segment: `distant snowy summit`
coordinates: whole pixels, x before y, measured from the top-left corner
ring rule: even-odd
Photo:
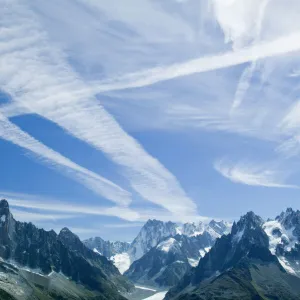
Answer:
[[[171,222],[164,222],[157,220],[148,220],[132,243],[128,252],[131,258],[132,262],[140,258],[152,248],[156,246],[163,240],[168,237],[173,237],[177,235],[182,235],[190,237],[201,235],[208,233],[213,240],[214,240],[222,235],[230,232],[231,224],[227,222],[223,221],[218,222],[213,220],[207,224],[201,222],[197,223],[186,223],[182,225]]]

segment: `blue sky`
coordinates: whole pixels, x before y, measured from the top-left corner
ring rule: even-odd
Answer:
[[[145,0],[109,1],[95,0],[33,1],[0,0],[1,9],[0,16],[0,139],[1,155],[0,194],[9,200],[16,219],[32,222],[47,229],[53,228],[57,231],[66,225],[82,238],[98,235],[106,239],[131,240],[146,220],[152,218],[179,222],[205,220],[212,218],[233,220],[250,209],[264,217],[274,217],[287,207],[299,208],[300,107],[298,98],[300,69],[300,33],[298,29],[300,6],[299,0],[276,0]]]

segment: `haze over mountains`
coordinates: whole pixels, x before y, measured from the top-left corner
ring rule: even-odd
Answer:
[[[295,211],[290,208],[283,212],[273,220],[264,220],[250,211],[232,224],[222,221],[212,221],[206,224],[200,223],[196,224],[192,223],[181,224],[151,220],[146,223],[132,243],[119,241],[109,242],[97,237],[82,241],[67,228],[63,228],[58,234],[38,228],[31,223],[18,222],[12,215],[7,200],[0,200],[0,299],[34,299],[64,299],[139,300],[148,298],[169,300],[174,299],[190,300],[223,299],[300,299],[300,211]]]

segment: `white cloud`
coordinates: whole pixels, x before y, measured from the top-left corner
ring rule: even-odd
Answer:
[[[62,53],[50,43],[45,32],[40,27],[34,14],[15,1],[13,5],[8,5],[5,12],[1,12],[1,19],[7,28],[5,32],[0,32],[0,37],[5,43],[0,45],[0,87],[12,96],[13,100],[19,103],[26,108],[45,117],[59,125],[71,134],[105,153],[112,161],[121,166],[132,187],[136,191],[144,198],[166,208],[174,214],[192,214],[196,212],[196,204],[188,198],[177,180],[160,162],[145,151],[142,146],[124,131],[111,115],[107,113],[94,96],[94,91],[84,82],[79,77],[66,62]]]
[[[162,221],[185,222],[197,221],[208,222],[212,219],[218,220],[218,218],[196,215],[195,214],[189,215],[186,214],[178,215],[173,214],[167,210],[159,207],[149,208],[143,207],[133,207],[135,208],[98,206],[87,202],[83,205],[82,204],[68,201],[63,201],[58,199],[45,196],[4,191],[0,191],[0,199],[7,199],[13,213],[17,211],[16,220],[19,215],[21,221],[43,221],[38,223],[43,227],[47,225],[45,222],[76,217],[93,216],[106,216],[115,217],[128,222],[126,223],[111,223],[104,225],[106,228],[138,227],[143,225],[143,223],[150,219],[157,219]]]
[[[274,188],[298,188],[297,186],[293,185],[286,184],[286,180],[288,176],[288,172],[279,171],[273,167],[269,167],[262,163],[258,164],[250,161],[244,162],[233,163],[229,161],[223,160],[215,161],[214,166],[215,170],[219,172],[219,173],[233,182],[253,186],[258,186]]]
[[[258,30],[257,28],[261,26],[257,23],[261,23],[261,19],[260,12],[266,5],[268,1],[252,0],[248,1],[248,0],[243,1],[235,0],[212,0],[215,13],[216,19],[222,29],[224,33],[225,38],[225,42],[231,42],[234,49],[238,49],[247,45],[254,40]]]
[[[163,9],[161,3],[148,0],[141,0],[137,2],[134,0],[127,0],[125,6],[117,0],[112,0],[108,2],[103,2],[95,0],[77,0],[87,7],[93,10],[93,11],[98,10],[101,14],[105,14],[110,20],[125,24],[129,29],[133,30],[140,40],[152,42],[162,42],[173,41],[175,38],[184,37],[186,41],[190,40],[194,37],[191,28],[176,15],[166,13]],[[154,18],[156,22],[152,22]]]

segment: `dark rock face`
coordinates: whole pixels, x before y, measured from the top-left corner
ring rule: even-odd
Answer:
[[[117,254],[120,254],[128,251],[130,247],[130,243],[115,241],[117,242],[105,241],[99,237],[94,237],[96,238],[91,238],[84,241],[82,242],[90,249],[95,249],[100,253],[109,259],[113,256]]]
[[[103,292],[109,291],[113,294],[117,295],[116,290],[126,291],[131,289],[132,285],[121,276],[115,266],[104,257],[95,253],[84,245],[75,234],[65,227],[58,236],[54,231],[47,231],[37,228],[31,223],[24,223],[15,221],[9,210],[8,202],[5,200],[0,201],[0,238],[1,250],[0,255],[3,259],[12,260],[21,266],[26,266],[32,269],[38,269],[44,274],[48,274],[53,271],[62,273],[76,282],[80,282],[88,286],[93,289]]]
[[[276,228],[273,230],[272,231],[272,235],[277,237],[281,237],[282,235],[282,231],[281,233],[280,229]]]
[[[186,256],[181,251],[179,242],[172,238],[165,239],[166,244],[170,243],[170,249],[164,249],[163,242],[158,245],[159,246],[153,248],[141,258],[133,263],[130,267],[128,271],[123,274],[133,281],[142,284],[151,285],[168,286],[172,286],[178,282],[185,273],[190,267]]]
[[[209,299],[236,300],[262,300],[266,299],[295,300],[300,300],[300,279],[282,271],[277,264],[264,262],[262,261],[245,258],[231,269],[227,270],[217,277],[203,281],[196,287],[191,287],[190,290],[178,295],[173,299],[182,300],[205,300]],[[166,299],[170,299],[168,295]]]
[[[197,284],[202,280],[213,275],[217,272],[222,272],[231,267],[245,256],[248,255],[252,248],[258,245],[262,248],[268,249],[269,245],[269,240],[267,235],[262,228],[263,220],[252,212],[249,212],[236,223],[233,224],[231,234],[220,238],[216,242],[209,253],[202,259],[196,269],[194,278],[192,283]]]
[[[220,238],[216,240],[215,244],[207,254],[200,261],[198,266],[185,275],[178,285],[168,292],[166,299],[175,299],[180,294],[186,290],[193,287],[195,289],[201,285],[203,281],[209,278],[213,278],[237,266],[246,261],[250,264],[252,261],[275,265],[281,272],[285,273],[284,269],[282,268],[277,259],[269,250],[269,239],[262,227],[263,221],[260,217],[255,215],[252,211],[242,217],[238,222],[233,224],[231,232],[229,235],[224,235]],[[185,298],[188,299],[203,299],[195,297],[196,298]]]
[[[298,241],[300,241],[300,212],[299,210],[295,211],[291,208],[288,208],[286,211],[281,213],[277,218],[275,219],[283,225],[285,229],[289,230],[292,229],[292,233],[298,238]]]
[[[1,200],[0,203],[0,254],[4,259],[8,258],[11,254],[11,249],[9,245],[11,242],[12,244],[15,237],[15,233],[14,229],[15,225],[15,221],[12,216],[9,210],[9,205],[7,201],[5,200]]]

